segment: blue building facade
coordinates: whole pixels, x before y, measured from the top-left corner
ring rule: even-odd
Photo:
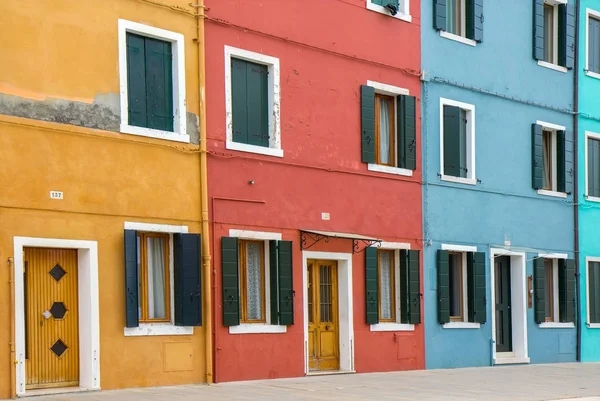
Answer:
[[[575,13],[572,0],[506,0],[501,2],[476,0],[431,0],[422,2],[422,71],[423,172],[425,343],[427,369],[522,363],[575,362],[577,348],[573,189],[574,169],[573,137]]]

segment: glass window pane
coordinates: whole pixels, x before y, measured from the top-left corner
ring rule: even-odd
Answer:
[[[391,137],[394,128],[391,126],[393,109],[393,98],[378,96],[377,98],[379,102],[379,163],[388,165],[393,164],[392,156]]]
[[[379,282],[380,292],[380,319],[385,320],[390,320],[394,318],[393,303],[393,267],[393,261],[392,252],[388,251],[379,251],[379,276],[380,284]]]
[[[166,268],[165,263],[166,257],[165,253],[166,249],[165,239],[161,237],[147,237],[147,252],[148,296],[148,319],[165,319],[167,316],[166,304],[167,288]]]
[[[446,11],[446,21],[447,26],[446,31],[457,35],[461,35],[460,28],[460,12],[461,14],[460,5],[461,0],[447,0]]]
[[[543,141],[542,145],[543,149],[543,189],[552,190],[552,162],[553,164],[552,155],[552,132],[548,131],[543,131]]]
[[[462,317],[462,254],[456,253],[451,253],[449,256],[449,261],[450,301],[450,317]]]
[[[549,259],[544,259],[545,275],[545,308],[546,310],[545,315],[547,321],[554,321],[554,312],[553,314],[554,306],[554,285],[553,264],[553,260]]]
[[[544,7],[544,27],[543,32],[544,54],[544,61],[552,63],[553,61],[553,45],[554,37],[553,39],[554,27],[554,7],[546,4]]]
[[[262,290],[263,286],[262,267],[262,254],[261,256],[262,247],[260,243],[254,242],[248,242],[246,245],[246,287],[247,291],[246,295],[247,309],[247,320],[263,320]]]

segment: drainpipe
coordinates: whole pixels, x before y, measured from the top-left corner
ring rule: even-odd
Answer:
[[[206,110],[205,87],[206,78],[205,69],[205,38],[204,25],[205,11],[204,0],[198,0],[197,4],[189,4],[197,9],[196,17],[197,23],[198,61],[199,77],[199,112],[200,144],[200,173],[201,197],[202,251],[202,265],[204,288],[203,287],[204,299],[205,355],[206,371],[206,376],[205,380],[208,384],[213,383],[213,363],[212,310],[211,279],[211,254],[209,224],[208,201],[207,168],[207,153]]]
[[[578,155],[579,129],[579,87],[578,83],[579,73],[579,67],[580,17],[580,0],[576,0],[575,44],[574,71],[574,112],[573,116],[574,120],[574,189],[573,193],[574,207],[574,245],[576,276],[576,290],[577,308],[576,306],[577,315],[576,319],[577,325],[576,360],[581,362],[581,346],[582,324],[581,310],[580,269],[579,232],[579,183],[578,179],[579,175]]]
[[[13,258],[9,257],[7,263],[9,270],[9,283],[10,305],[10,341],[9,345],[10,353],[10,357],[9,361],[10,365],[10,398],[16,398],[16,364],[15,335],[15,299],[14,276],[14,265]]]

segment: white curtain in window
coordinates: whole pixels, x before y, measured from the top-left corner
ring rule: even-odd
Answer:
[[[380,280],[380,285],[381,319],[391,319],[393,315],[392,308],[392,285],[394,284],[392,281],[392,268],[393,270],[391,254],[388,252],[379,252]]]
[[[263,318],[262,303],[262,285],[261,262],[261,246],[257,243],[247,243],[246,252],[246,259],[247,263],[246,268],[247,310],[247,318],[250,320],[260,320]]]
[[[166,280],[165,273],[165,244],[163,238],[149,237],[147,241],[148,275],[148,317],[151,319],[161,319],[166,317],[166,310],[165,287]]]
[[[391,107],[389,99],[379,98],[380,103],[379,107],[380,111],[379,115],[380,139],[379,141],[380,145],[379,154],[380,152],[380,162],[384,164],[391,164],[390,155],[390,137],[391,133],[390,120]]]

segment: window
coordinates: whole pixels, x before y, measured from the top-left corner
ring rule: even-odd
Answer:
[[[587,141],[586,154],[587,161],[586,162],[587,200],[600,201],[600,135],[586,132]]]
[[[543,8],[544,12],[543,21],[544,21],[543,34],[544,54],[543,61],[554,64],[557,64],[557,53],[556,49],[557,45],[558,13],[556,10],[557,6],[545,3]]]
[[[183,35],[124,20],[119,20],[119,68],[121,92],[121,132],[125,133],[172,140],[182,142],[190,142],[186,131],[185,87],[184,42]]]
[[[558,274],[557,259],[544,259],[545,279],[545,322],[554,322],[556,317],[558,319],[558,302],[555,302],[555,297],[558,298]]]
[[[227,137],[226,148],[234,150],[256,153],[273,156],[283,157],[280,134],[280,104],[279,81],[280,77],[279,60],[276,58],[236,48],[225,46],[226,88],[226,127]]]
[[[535,0],[534,5],[533,44],[533,57],[537,60],[539,65],[559,71],[565,72],[569,69],[573,68],[575,52],[574,46],[575,38],[575,20],[576,18],[574,6],[568,4],[568,0]]]
[[[408,90],[390,85],[367,81],[367,85],[361,85],[361,141],[362,161],[369,164],[367,170],[408,176],[412,176],[412,171],[416,169],[417,144],[416,139],[416,98],[408,94]]]
[[[409,0],[366,0],[367,9],[374,11],[406,21],[411,23],[412,19],[410,13]]]
[[[465,321],[464,311],[467,309],[466,304],[466,294],[463,288],[465,283],[462,278],[466,276],[466,263],[462,263],[464,258],[466,262],[466,253],[452,252],[449,255],[449,273],[450,307],[450,321]]]
[[[534,259],[534,291],[535,309],[534,313],[536,322],[542,327],[573,327],[575,311],[575,265],[574,260],[566,259],[567,255],[540,255]]]
[[[595,325],[600,329],[600,259],[596,258],[588,258],[588,298],[588,326]]]
[[[394,250],[378,250],[379,293],[379,304],[380,322],[396,322],[396,291],[395,272],[396,268],[394,258]]]
[[[483,36],[483,0],[434,0],[434,28],[440,31],[440,36],[473,46],[478,42],[482,42]]]
[[[443,180],[476,185],[475,166],[475,106],[445,99],[441,99],[441,156],[442,178]]]
[[[464,36],[465,8],[464,4],[466,0],[447,0],[446,9],[446,31],[453,34],[460,36]]]
[[[573,181],[573,163],[572,142],[570,134],[567,136],[566,127],[540,121],[537,121],[532,127],[532,178],[533,188],[537,190],[538,194],[565,198],[570,193]]]
[[[597,78],[600,78],[600,12],[593,10],[587,9],[586,13],[588,21],[587,42],[587,66],[586,73]]]
[[[556,180],[556,132],[548,130],[543,130],[543,190],[553,191],[557,191]]]
[[[249,241],[241,240],[239,243],[240,265],[240,289],[241,317],[240,321],[243,323],[265,323],[265,278],[264,255],[264,241]]]
[[[138,269],[138,286],[139,322],[170,322],[170,290],[169,279],[170,275],[169,266],[169,247],[168,249],[169,238],[168,234],[156,233],[137,233],[138,251],[137,263]]]

